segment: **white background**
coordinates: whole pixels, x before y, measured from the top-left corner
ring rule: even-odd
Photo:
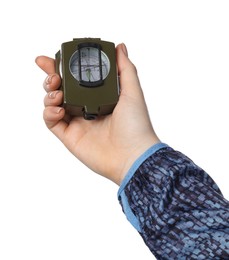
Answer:
[[[116,197],[118,186],[90,171],[69,153],[57,139],[46,128],[42,119],[44,91],[42,85],[45,75],[34,63],[35,56],[43,54],[54,57],[62,42],[69,41],[74,37],[99,37],[116,43],[125,42],[128,48],[129,56],[138,68],[138,72],[155,129],[162,141],[183,152],[209,173],[220,187],[226,198],[229,198],[229,170],[228,166],[229,128],[228,117],[229,105],[228,98],[229,76],[229,1],[125,1],[121,0],[55,1],[15,1],[0,3],[1,45],[1,79],[0,176],[0,260],[24,259],[54,260],[65,259],[140,259],[149,260],[153,258],[139,235],[126,220]]]

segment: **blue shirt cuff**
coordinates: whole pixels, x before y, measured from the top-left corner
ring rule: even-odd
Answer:
[[[130,207],[126,196],[124,191],[125,187],[127,184],[131,179],[137,170],[140,166],[148,157],[152,155],[159,150],[163,148],[168,147],[168,145],[164,143],[157,143],[151,147],[136,160],[130,169],[121,183],[120,187],[118,191],[118,199],[120,199],[122,203],[123,210],[126,216],[129,221],[135,228],[138,232],[141,232],[140,224],[138,220],[132,211]]]
[[[118,197],[119,197],[121,193],[134,174],[140,166],[148,157],[152,155],[159,150],[163,148],[168,147],[168,145],[164,143],[158,143],[152,146],[147,150],[137,159],[129,170],[128,172],[121,183],[118,192]]]

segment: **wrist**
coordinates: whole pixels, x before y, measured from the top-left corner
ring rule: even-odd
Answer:
[[[120,187],[119,189],[119,193],[124,189],[126,185],[130,180],[142,163],[149,157],[155,153],[159,150],[163,148],[168,147],[168,145],[159,141],[158,142],[154,144],[143,152],[132,164],[126,172],[123,177],[120,183],[119,182]]]
[[[129,172],[129,171],[136,162],[142,162],[142,159],[146,158],[151,155],[154,151],[158,150],[160,147],[166,145],[162,143],[161,143],[159,139],[155,136],[154,137],[144,142],[145,141],[141,141],[141,143],[132,150],[129,152],[129,156],[128,157],[122,166],[122,169],[120,170],[119,179],[117,182],[118,185],[122,185],[121,184],[126,177],[126,176]]]

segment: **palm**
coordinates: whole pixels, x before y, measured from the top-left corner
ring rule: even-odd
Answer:
[[[71,121],[67,127],[64,135],[62,140],[64,144],[76,157],[93,170],[97,172],[101,171],[101,165],[100,161],[103,160],[100,156],[108,153],[104,153],[105,144],[109,143],[109,126],[111,119],[109,115],[108,117],[91,121],[87,121],[82,118],[75,117]]]
[[[144,142],[143,136],[149,138],[153,131],[150,123],[148,117],[142,117],[137,122],[134,118],[139,109],[139,108],[130,103],[134,102],[132,98],[125,96],[121,96],[120,100],[113,113],[114,114],[91,121],[84,120],[83,118],[73,118],[67,127],[62,141],[69,150],[81,161],[94,171],[101,174],[106,177],[111,178],[114,174],[119,174],[131,153]],[[146,108],[143,101],[143,104],[141,110]]]

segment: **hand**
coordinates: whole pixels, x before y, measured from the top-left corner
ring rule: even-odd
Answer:
[[[71,118],[65,114],[65,110],[61,106],[63,95],[62,91],[58,90],[61,79],[55,72],[55,60],[45,56],[40,56],[36,58],[37,65],[48,74],[44,84],[44,89],[48,92],[44,99],[44,120],[47,126],[60,140],[69,150],[70,152],[91,169],[97,173],[111,180],[119,185],[127,172],[136,159],[151,146],[159,142],[159,140],[155,133],[151,124],[135,66],[129,60],[126,48],[124,44],[119,44],[116,49],[117,53],[117,62],[120,80],[121,91],[119,101],[112,114],[90,121],[85,120],[80,117],[75,117]]]

